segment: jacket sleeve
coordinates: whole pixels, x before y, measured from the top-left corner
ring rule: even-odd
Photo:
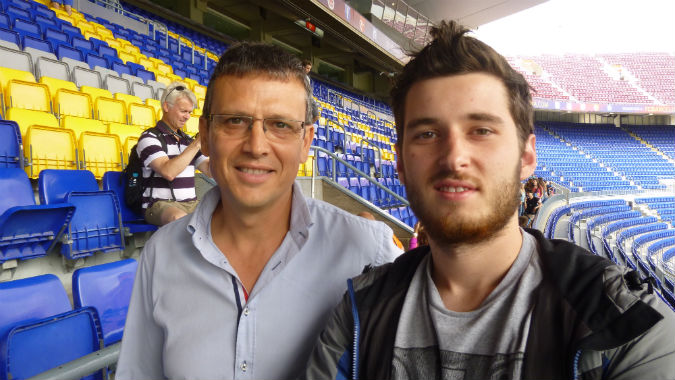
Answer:
[[[351,316],[351,303],[347,294],[343,298],[342,302],[335,308],[331,317],[325,329],[320,335],[317,343],[311,355],[305,370],[301,375],[299,379],[345,379],[350,378],[352,362],[351,347],[352,341],[353,319]]]
[[[606,352],[608,361],[607,376],[602,378],[617,380],[642,379],[673,379],[675,375],[675,313],[657,297],[653,297],[653,301],[648,303],[663,315],[663,319],[642,335],[617,349]]]
[[[164,334],[162,329],[155,321],[153,317],[152,276],[153,268],[150,262],[153,255],[149,251],[152,246],[147,244],[140,257],[140,264],[136,275],[125,326],[115,378],[119,380],[130,379],[161,379],[165,378],[163,371],[162,358],[162,353],[164,345]]]

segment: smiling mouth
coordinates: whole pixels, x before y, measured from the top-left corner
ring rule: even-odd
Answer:
[[[238,167],[237,170],[247,174],[252,174],[257,175],[266,174],[271,172],[271,170],[262,169],[248,168]]]
[[[471,189],[463,187],[441,187],[437,190],[444,192],[456,193],[457,192],[462,192],[466,191],[471,190]]]

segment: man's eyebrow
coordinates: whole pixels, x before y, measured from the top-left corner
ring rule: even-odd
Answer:
[[[417,118],[407,122],[405,126],[407,130],[408,129],[413,129],[422,125],[436,124],[440,121],[436,118],[428,117],[423,117],[421,118]]]
[[[482,121],[503,124],[504,122],[502,118],[496,115],[488,113],[470,113],[465,117],[468,119],[474,121]]]

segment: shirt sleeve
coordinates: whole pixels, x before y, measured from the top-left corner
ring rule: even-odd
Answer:
[[[321,333],[307,364],[305,372],[301,374],[300,379],[333,379],[342,378],[347,379],[351,378],[352,357],[351,352],[353,321],[350,313],[351,305],[346,294],[341,303],[335,308],[331,317],[324,331]]]
[[[164,337],[163,331],[153,318],[152,279],[153,268],[149,260],[151,245],[147,245],[140,257],[140,263],[136,277],[128,311],[115,377],[119,380],[130,379],[161,379],[165,378],[163,371],[162,356]]]
[[[380,251],[376,258],[376,260],[373,265],[377,266],[392,262],[400,255],[403,253],[403,249],[399,248],[396,244],[394,238],[393,230],[388,226],[382,222],[378,222],[383,224],[383,229],[384,231],[381,235]]]
[[[137,153],[144,166],[147,168],[150,168],[150,163],[156,159],[160,157],[168,157],[167,153],[162,149],[162,145],[158,138],[151,133],[146,131],[141,136],[137,144]]]

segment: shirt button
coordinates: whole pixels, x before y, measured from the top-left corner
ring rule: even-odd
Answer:
[[[240,367],[243,372],[246,372],[247,368],[247,364],[245,360],[244,362],[241,363]]]
[[[243,311],[243,314],[246,316],[250,315],[249,314],[249,308],[247,307],[245,307]]]

